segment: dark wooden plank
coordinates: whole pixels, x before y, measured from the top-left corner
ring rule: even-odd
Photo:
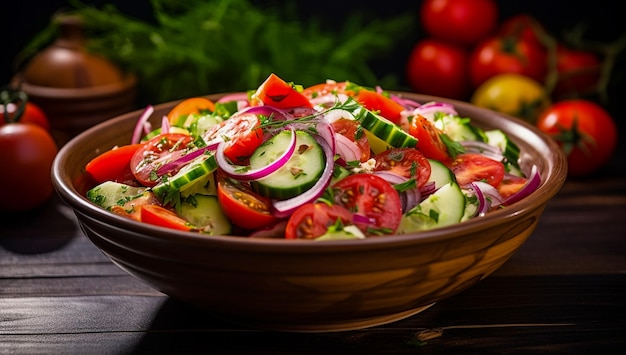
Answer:
[[[625,303],[626,275],[575,276],[491,277],[472,288],[438,304],[415,316],[387,325],[347,332],[303,334],[261,331],[238,326],[214,318],[209,314],[187,304],[162,296],[114,296],[7,298],[0,300],[0,353],[19,345],[25,353],[34,353],[46,348],[65,353],[118,353],[127,351],[137,353],[163,353],[200,352],[212,349],[224,349],[228,353],[326,353],[330,352],[401,353],[438,353],[445,351],[508,353],[523,353],[535,351],[568,353],[589,352],[611,353],[623,349],[626,342],[623,332],[626,322],[622,316]]]

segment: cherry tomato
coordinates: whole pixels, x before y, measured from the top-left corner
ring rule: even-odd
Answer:
[[[479,86],[474,92],[471,98],[471,102],[477,106],[486,108],[520,118],[526,121],[534,124],[537,120],[539,114],[551,104],[550,96],[544,87],[535,80],[523,75],[506,73],[496,75],[488,79]]]
[[[376,162],[374,170],[377,171],[389,171],[401,176],[408,178],[415,178],[418,187],[422,187],[429,179],[431,171],[431,166],[427,159],[418,149],[412,148],[393,148],[377,154],[374,158]]]
[[[136,179],[144,186],[154,186],[159,182],[155,175],[156,170],[161,166],[182,156],[188,144],[192,142],[193,138],[189,135],[177,133],[167,133],[157,135],[146,142],[134,153],[131,159],[131,170]]]
[[[144,206],[149,205],[158,205],[159,202],[154,193],[146,191],[142,196],[134,198],[126,202],[121,206],[116,204],[110,207],[110,212],[138,221],[142,221],[141,216],[141,211]]]
[[[601,106],[589,100],[574,99],[570,100],[564,100],[556,103],[542,113],[537,123],[538,128],[552,137],[560,144],[567,156],[568,164],[568,175],[573,176],[581,176],[588,175],[596,171],[606,163],[615,151],[617,144],[617,127],[610,114]]]
[[[602,63],[599,57],[595,53],[588,51],[571,49],[559,43],[556,50],[557,62],[558,81],[553,91],[553,96],[558,98],[578,96],[590,93],[597,88],[598,83],[600,79]]]
[[[272,73],[259,87],[252,97],[251,105],[256,106],[261,104],[273,106],[279,108],[287,109],[292,108],[306,107],[310,108],[312,105],[306,96],[305,96],[292,85],[288,83],[273,73]]]
[[[360,161],[363,162],[367,161],[370,157],[371,153],[369,141],[367,137],[361,129],[359,123],[355,120],[342,118],[333,122],[331,125],[334,130],[336,134],[341,134],[355,142],[361,151]]]
[[[329,227],[335,224],[339,219],[345,225],[352,224],[352,213],[342,206],[335,204],[331,205],[319,202],[321,203],[310,203],[300,206],[288,219],[285,231],[285,239],[314,239],[326,233]]]
[[[131,144],[128,145],[117,147],[105,152],[94,158],[86,165],[85,170],[98,184],[106,181],[114,181],[127,184],[134,179],[131,169],[131,159],[136,152],[143,144]]]
[[[425,0],[422,4],[420,14],[421,21],[427,33],[434,38],[445,40],[459,45],[470,46],[476,43],[494,30],[497,24],[498,16],[498,7],[495,0]]]
[[[483,181],[495,187],[497,187],[502,181],[504,177],[505,171],[504,165],[502,163],[480,154],[476,153],[464,153],[458,155],[450,165],[450,168],[456,176],[457,182],[461,185],[466,185],[472,182],[479,181]]]
[[[470,79],[472,87],[476,88],[488,79],[498,74],[509,73],[515,73],[527,76],[541,83],[544,82],[547,71],[547,55],[545,49],[542,47],[514,36],[493,36],[484,40],[477,45],[470,54],[469,63],[469,67]]]
[[[446,163],[450,158],[447,148],[441,138],[442,132],[430,121],[425,116],[417,115],[410,121],[409,133],[418,139],[417,148],[426,158],[435,159]]]
[[[3,88],[0,92],[0,127],[8,123],[18,122],[23,123],[33,123],[38,125],[49,131],[50,129],[50,124],[47,116],[39,106],[28,100],[28,95],[24,92],[10,87],[8,88]]]
[[[430,39],[426,39],[418,42],[413,48],[408,58],[406,70],[407,81],[411,88],[416,92],[424,94],[457,99],[464,99],[467,95],[469,91],[468,62],[468,54],[464,49],[438,40]]]
[[[233,182],[228,179],[219,179],[218,183],[217,192],[218,200],[225,215],[230,219],[232,223],[242,228],[249,229],[257,229],[266,227],[273,224],[278,220],[270,212],[270,201],[266,198],[255,193],[241,184]]]
[[[536,18],[528,14],[518,14],[505,19],[498,29],[497,34],[504,37],[509,37],[518,38],[523,41],[526,41],[533,45],[544,46],[540,38],[539,39],[539,34],[545,32],[544,28]]]
[[[497,187],[499,194],[505,199],[511,196],[519,191],[526,184],[527,180],[526,178],[513,175],[505,175],[503,179]]]
[[[364,222],[360,220],[356,220],[354,224],[367,236],[394,234],[400,223],[402,216],[402,210],[401,201],[398,193],[391,184],[381,177],[367,173],[356,174],[350,175],[336,182],[332,187],[333,194],[335,198],[336,203],[343,206],[352,212],[358,214],[362,217],[369,219],[369,222]]]
[[[361,89],[356,96],[356,100],[369,110],[377,112],[384,117],[396,124],[400,124],[404,107],[390,98],[380,93],[371,90]]]
[[[255,114],[236,114],[209,129],[203,136],[207,144],[223,141],[225,145],[224,153],[233,163],[244,163],[249,157],[263,141],[263,131],[260,127],[260,120]]]
[[[24,211],[32,209],[41,205],[49,199],[53,193],[53,187],[50,175],[52,164],[58,150],[57,145],[48,131],[38,125],[30,123],[11,123],[0,126],[0,165],[2,169],[0,176],[0,210],[13,211]]]
[[[178,126],[182,126],[187,116],[191,114],[195,114],[210,113],[215,110],[215,106],[214,102],[206,98],[202,97],[193,97],[184,100],[179,103],[171,109],[167,115],[169,121],[171,125]]]
[[[189,231],[193,229],[192,225],[179,216],[174,212],[159,205],[151,204],[141,206],[140,211],[140,218],[142,222],[167,228],[185,231]]]

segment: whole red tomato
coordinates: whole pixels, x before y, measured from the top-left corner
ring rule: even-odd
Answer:
[[[471,84],[475,89],[486,80],[498,74],[511,73],[519,74],[527,76],[541,83],[544,82],[547,71],[547,55],[544,48],[530,41],[524,40],[520,37],[512,36],[493,36],[484,40],[475,47],[470,55],[470,62],[469,67]]]
[[[552,93],[555,98],[585,94],[595,90],[600,78],[602,63],[600,59],[595,53],[587,51],[571,49],[559,43],[556,50],[557,60],[558,81]]]
[[[573,176],[582,176],[591,174],[607,163],[617,146],[617,127],[609,113],[601,106],[589,100],[577,99],[565,100],[556,103],[543,112],[540,116],[537,123],[538,128],[552,137],[558,142],[566,154],[568,162],[568,175]]]
[[[49,131],[50,129],[49,121],[43,110],[37,105],[29,101],[26,93],[17,89],[9,87],[5,87],[0,90],[0,126],[10,122],[33,123],[38,125]]]
[[[416,92],[424,94],[457,99],[462,99],[466,97],[469,91],[469,84],[467,64],[468,60],[467,52],[463,49],[457,46],[433,39],[426,39],[417,43],[412,50],[409,56],[406,69],[407,81],[412,89]]]
[[[438,39],[445,40],[458,45],[467,46],[473,45],[486,36],[496,27],[498,18],[498,9],[496,1],[492,0],[425,0],[422,4],[420,14],[421,21],[427,33],[431,36]]]
[[[0,203],[0,210],[13,211],[24,211],[32,209],[42,204],[51,197],[53,190],[51,179],[51,166],[58,150],[57,145],[48,131],[37,125],[30,123],[10,123],[0,126],[0,164],[3,168],[0,178]]]
[[[545,32],[545,29],[537,19],[528,14],[518,14],[505,19],[498,29],[497,34],[501,36],[518,38],[521,40],[526,41],[534,45],[544,46],[539,36],[541,33]]]

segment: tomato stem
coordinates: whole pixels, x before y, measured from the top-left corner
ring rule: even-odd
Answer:
[[[4,117],[4,121],[7,123],[13,123],[18,122],[24,113],[28,99],[28,95],[23,91],[9,86],[4,86],[0,91],[0,101],[3,107],[2,113]],[[13,104],[17,107],[14,113],[9,113],[9,105]]]

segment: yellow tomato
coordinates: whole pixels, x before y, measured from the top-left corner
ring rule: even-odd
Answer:
[[[477,106],[486,108],[520,118],[534,124],[542,111],[548,107],[551,103],[548,93],[542,85],[533,79],[519,74],[500,74],[489,79],[479,86],[475,91],[471,99],[472,103]]]

